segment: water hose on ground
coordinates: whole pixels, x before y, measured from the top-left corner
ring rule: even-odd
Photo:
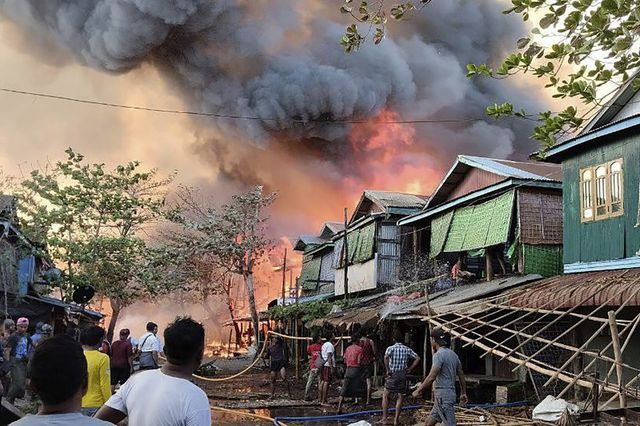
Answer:
[[[275,425],[280,426],[286,426],[286,424],[278,421],[275,419],[270,417],[257,414],[253,413],[250,413],[242,411],[236,411],[220,407],[210,406],[212,411],[222,412],[244,417],[250,417],[265,420],[271,422]]]
[[[319,421],[342,420],[361,416],[382,414],[382,410],[366,410],[368,411],[363,411],[334,415],[306,417],[301,417],[279,416],[274,418],[274,425],[278,425],[280,421],[295,422],[308,422]],[[521,401],[502,404],[468,404],[466,408],[480,408],[485,409],[511,407],[527,405],[528,401]],[[415,406],[410,406],[402,407],[400,411],[412,410],[424,408],[428,406],[420,405]],[[391,408],[387,411],[390,413],[395,412],[395,408]]]

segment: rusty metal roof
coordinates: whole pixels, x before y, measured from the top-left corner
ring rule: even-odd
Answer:
[[[626,301],[628,306],[640,306],[640,269],[628,269],[625,270],[604,271],[565,275],[546,279],[539,281],[530,287],[521,291],[516,291],[509,296],[508,304],[515,307],[534,308],[549,308],[550,304],[553,305],[553,309],[568,308],[576,306],[597,306],[601,305],[620,306]]]

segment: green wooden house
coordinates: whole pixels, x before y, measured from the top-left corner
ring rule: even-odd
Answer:
[[[298,280],[298,284],[301,288],[301,296],[309,296],[328,293],[333,294],[334,288],[335,271],[333,267],[334,251],[334,242],[330,239],[344,230],[344,225],[338,222],[326,222],[317,236],[313,235],[300,235],[294,244],[294,250],[303,254],[303,261],[300,276]]]
[[[555,145],[546,153],[545,162],[562,163],[563,177],[564,245],[564,273],[571,273],[636,268],[640,267],[640,232],[638,210],[640,178],[640,97],[628,83],[609,104],[588,125],[579,136]]]

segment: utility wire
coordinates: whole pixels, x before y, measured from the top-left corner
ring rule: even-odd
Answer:
[[[229,114],[187,110],[157,108],[134,105],[121,104],[109,102],[78,98],[47,93],[36,92],[0,87],[1,92],[27,96],[32,96],[42,98],[106,107],[135,110],[149,112],[184,115],[211,117],[240,120],[269,121],[273,122],[283,120],[280,118],[274,118],[243,115]],[[480,121],[485,121],[487,117],[480,118],[454,119],[428,119],[406,120],[391,120],[375,121],[375,124],[436,124],[459,123],[466,123]],[[347,124],[370,123],[371,119],[348,119],[344,120],[302,119],[292,118],[287,121],[304,124]]]

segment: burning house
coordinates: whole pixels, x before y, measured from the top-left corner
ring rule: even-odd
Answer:
[[[403,193],[366,190],[363,194],[348,224],[345,249],[344,232],[334,236],[335,246],[334,253],[335,281],[335,295],[345,295],[345,270],[347,275],[348,294],[377,291],[388,289],[397,283],[400,264],[399,229],[396,222],[403,217],[419,212],[426,204],[428,197]]]
[[[301,289],[303,296],[310,296],[320,294],[334,294],[335,271],[333,267],[334,249],[335,245],[332,238],[344,230],[344,225],[337,222],[327,222],[323,226],[318,236],[312,236],[304,235],[299,237],[294,244],[294,250],[303,253],[303,261],[298,285]]]

